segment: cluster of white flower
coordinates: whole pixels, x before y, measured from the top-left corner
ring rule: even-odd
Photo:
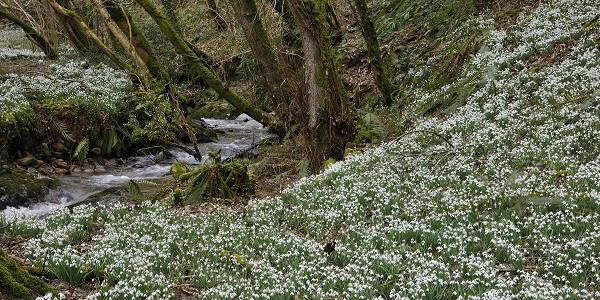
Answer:
[[[44,57],[44,53],[33,45],[26,37],[24,32],[19,27],[5,27],[0,29],[0,60],[25,59],[38,59]]]
[[[7,81],[0,83],[0,124],[13,124],[17,121],[17,117],[32,111],[31,105],[26,99],[23,93],[23,88],[21,84],[17,82],[10,82]]]
[[[45,295],[40,297],[37,297],[36,300],[62,300],[66,299],[66,296],[62,293],[57,294],[59,295],[55,295],[51,293],[49,293]]]
[[[464,104],[446,118],[422,118],[409,135],[333,165],[321,174],[303,179],[276,198],[250,202],[243,216],[224,210],[205,216],[193,216],[173,211],[156,204],[144,204],[134,208],[122,208],[89,217],[102,225],[90,244],[72,249],[63,258],[48,256],[51,261],[78,266],[79,262],[103,274],[106,279],[90,299],[118,299],[173,298],[173,286],[182,283],[195,285],[202,299],[268,299],[311,298],[382,299],[600,299],[600,107],[600,57],[593,33],[580,27],[600,9],[600,1],[557,0],[541,6],[536,12],[521,17],[515,26],[492,34],[486,50],[480,52],[462,76],[479,81]],[[48,228],[29,245],[57,252],[58,244],[44,241],[67,240],[76,227],[56,216],[46,221]],[[537,63],[558,43],[562,43],[570,36],[568,51],[544,66]],[[415,101],[417,106],[436,98],[452,98],[449,86]]]
[[[12,234],[25,236],[28,237],[37,235],[46,228],[46,223],[43,221],[38,219],[25,217],[26,215],[18,213],[7,213],[4,210],[4,214],[0,214],[0,228],[2,228],[4,232],[7,232]]]
[[[8,74],[6,80],[0,84],[0,122],[4,124],[13,124],[27,113],[33,114],[31,99],[27,99],[25,95],[35,95],[35,100],[42,101],[65,101],[73,106],[80,107],[89,113],[96,112],[107,114],[115,114],[123,104],[127,95],[126,90],[130,82],[124,73],[111,68],[103,64],[91,65],[84,61],[67,61],[51,65],[52,74],[30,76],[25,75]]]
[[[30,59],[36,59],[42,58],[45,56],[43,52],[39,51],[34,52],[33,50],[29,49],[23,49],[8,47],[0,47],[0,60],[4,60],[23,59],[25,58]]]

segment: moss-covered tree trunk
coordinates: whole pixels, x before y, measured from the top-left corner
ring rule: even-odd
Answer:
[[[57,0],[47,0],[55,12],[72,22],[82,34],[84,34],[86,39],[90,40],[101,52],[115,63],[122,69],[128,73],[138,82],[145,84],[147,83],[143,81],[144,78],[128,63],[113,51],[112,49],[105,45],[87,25],[83,20],[75,11],[67,9],[58,3]]]
[[[134,21],[125,9],[116,0],[106,0],[104,4],[106,9],[113,20],[125,35],[129,37],[138,55],[144,62],[153,77],[159,80],[167,81],[169,76],[163,69],[143,31],[138,28]]]
[[[392,103],[392,87],[388,78],[386,75],[379,43],[377,38],[377,34],[373,23],[371,20],[369,10],[365,0],[350,0],[353,11],[359,17],[362,34],[366,43],[370,65],[372,70],[375,82],[382,95],[384,105],[389,107]]]
[[[113,21],[108,12],[105,8],[101,0],[92,0],[96,7],[96,11],[105,24],[108,29],[110,33],[116,41],[129,57],[136,65],[139,71],[139,74],[144,77],[143,80],[148,81],[151,77],[148,69],[145,62],[138,54],[134,46],[130,40],[121,30],[115,22]]]
[[[240,111],[245,113],[259,122],[269,127],[274,133],[283,134],[282,126],[275,117],[260,109],[249,101],[233,91],[220,80],[205,64],[196,54],[184,39],[175,29],[169,21],[165,14],[150,0],[136,0],[152,18],[157,24],[165,36],[171,43],[179,54],[188,62],[189,68],[193,74],[201,78],[223,98],[235,107]]]
[[[332,44],[338,45],[342,41],[343,35],[343,31],[341,25],[334,9],[329,0],[325,1],[325,14],[327,22],[329,26],[330,33]]]
[[[181,32],[181,27],[176,11],[176,6],[173,0],[160,0],[166,15],[169,19],[174,28],[179,32]]]
[[[48,59],[58,59],[58,55],[48,40],[43,36],[30,24],[26,22],[13,13],[7,8],[3,7],[0,7],[0,18],[4,18],[9,20],[14,23],[21,28],[26,34],[27,38],[41,49],[45,54]]]
[[[286,84],[283,69],[272,47],[266,31],[263,26],[254,0],[229,0],[234,11],[236,18],[241,26],[252,51],[253,56],[257,63],[262,76],[265,80],[266,86],[272,95],[271,104],[283,103],[287,103],[291,97],[291,93]]]
[[[345,91],[335,63],[334,54],[330,38],[330,32],[327,22],[327,2],[323,0],[288,0],[287,4],[292,12],[301,33],[302,45],[304,56],[306,95],[306,123],[305,133],[312,170],[316,171],[320,168],[323,161],[329,158],[342,159],[347,142],[351,139],[354,133],[354,129]]]
[[[209,13],[213,19],[219,31],[223,31],[227,29],[227,24],[221,15],[215,1],[213,0],[206,0],[207,8]]]
[[[64,16],[64,15],[57,13],[58,18],[61,22],[61,23],[71,42],[76,49],[82,54],[93,51],[93,44],[82,30],[78,24],[70,18]],[[74,11],[74,6],[71,0],[58,0],[59,4],[66,9]]]

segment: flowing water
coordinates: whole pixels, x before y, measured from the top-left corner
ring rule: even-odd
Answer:
[[[90,170],[74,175],[57,177],[60,183],[60,187],[50,192],[44,201],[27,207],[9,207],[2,211],[3,214],[21,214],[43,216],[54,210],[83,202],[95,195],[112,188],[126,186],[130,180],[157,180],[169,178],[169,170],[172,163],[178,161],[193,165],[201,164],[206,160],[208,151],[221,151],[222,158],[226,158],[249,148],[269,136],[265,128],[259,123],[253,120],[246,115],[241,115],[236,120],[202,119],[206,123],[218,131],[218,141],[198,145],[203,157],[202,163],[184,151],[177,149],[170,149],[169,153],[174,156],[165,160],[164,154],[130,157],[125,163],[119,166],[98,168],[94,171]]]

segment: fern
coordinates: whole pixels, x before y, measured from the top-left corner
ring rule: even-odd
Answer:
[[[80,141],[72,155],[74,159],[78,161],[80,165],[87,156],[89,151],[89,144],[88,139],[82,139],[84,140]]]
[[[310,175],[310,162],[306,159],[302,159],[304,160],[299,161],[296,167],[297,170],[300,177],[306,177]]]
[[[56,122],[55,125],[62,138],[70,142],[75,142],[75,138],[74,137],[70,131],[67,124],[62,122]]]
[[[123,147],[122,142],[114,128],[112,128],[106,131],[105,130],[104,138],[102,141],[102,149],[105,154],[110,154],[114,152],[119,152],[122,147]]]
[[[138,183],[134,180],[130,180],[128,183],[128,190],[129,194],[133,197],[137,197],[141,195],[141,189]]]

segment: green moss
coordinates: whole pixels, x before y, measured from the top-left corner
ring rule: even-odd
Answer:
[[[3,209],[8,206],[14,206],[23,205],[33,201],[41,200],[48,192],[51,189],[57,186],[58,184],[56,180],[49,178],[37,178],[30,174],[24,171],[16,169],[3,169],[0,173],[0,209]]]
[[[40,279],[29,274],[28,272],[17,266],[13,259],[8,258],[4,252],[0,249],[0,295],[4,300],[4,297],[18,299],[33,299],[37,296],[46,294],[50,292],[55,292],[52,287]]]
[[[190,116],[195,119],[202,118],[210,118],[225,119],[229,119],[235,116],[235,108],[228,103],[224,101],[211,101],[197,108],[190,111]]]

